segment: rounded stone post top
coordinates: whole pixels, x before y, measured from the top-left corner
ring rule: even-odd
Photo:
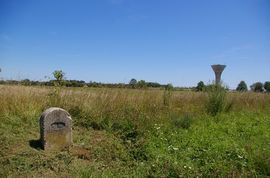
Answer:
[[[44,119],[45,118],[50,114],[54,112],[62,112],[66,114],[69,118],[71,121],[71,117],[69,113],[65,110],[61,108],[56,107],[53,107],[46,109],[42,114],[40,118],[40,119]]]
[[[42,145],[45,150],[50,149],[63,149],[69,147],[72,143],[72,132],[71,134],[72,128],[72,120],[70,114],[66,111],[64,109],[55,107],[51,107],[43,112],[41,115],[40,120],[40,131],[41,141]]]

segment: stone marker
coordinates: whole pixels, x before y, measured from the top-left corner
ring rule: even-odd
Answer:
[[[55,107],[52,107],[43,112],[40,118],[40,134],[41,138],[40,139],[42,146],[44,150],[61,150],[69,147],[72,143],[72,121],[71,117],[69,113],[63,109]]]

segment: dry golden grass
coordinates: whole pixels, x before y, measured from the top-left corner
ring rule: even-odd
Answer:
[[[98,112],[119,110],[124,107],[128,107],[149,112],[157,112],[160,110],[164,109],[164,90],[148,89],[143,90],[131,89],[118,89],[96,88],[62,88],[57,95],[53,87],[36,87],[14,86],[0,86],[0,113],[16,113],[18,112],[22,114],[25,112],[35,111],[39,112],[50,106],[61,106],[68,110],[74,107],[78,107],[84,110],[98,110]],[[196,112],[200,113],[204,112],[204,106],[206,99],[206,94],[201,92],[183,91],[172,91],[172,93],[169,97],[169,104],[167,107],[178,112]],[[250,92],[242,93],[234,93],[232,92],[226,97],[233,102],[233,111],[248,110],[256,111],[261,111],[270,106],[270,95],[268,94]]]

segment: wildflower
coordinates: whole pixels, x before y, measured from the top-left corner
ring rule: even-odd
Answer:
[[[176,151],[180,149],[176,147],[174,147],[171,145],[169,145],[168,148],[169,150],[173,150]]]
[[[238,158],[242,159],[243,157],[244,156],[238,155]]]

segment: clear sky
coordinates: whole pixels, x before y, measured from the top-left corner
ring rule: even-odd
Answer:
[[[9,79],[18,79],[45,80],[43,76],[50,76],[55,69],[62,69],[66,74],[66,78],[79,80],[117,83],[122,82],[128,83],[131,78],[162,83],[171,83],[176,86],[194,86],[201,80],[209,84],[215,77],[210,64],[227,64],[222,77],[224,83],[233,88],[243,79],[250,85],[255,81],[270,81],[270,0],[264,0],[0,0],[0,65],[1,71],[0,78]]]

